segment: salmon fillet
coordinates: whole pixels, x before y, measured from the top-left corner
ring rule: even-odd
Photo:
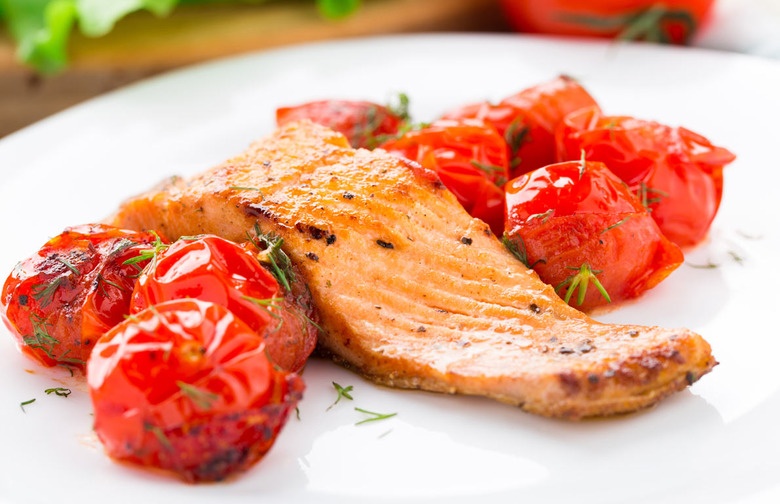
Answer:
[[[381,151],[353,150],[342,135],[306,121],[289,124],[226,163],[188,180],[177,179],[124,203],[112,219],[114,225],[135,229],[158,229],[170,238],[207,232],[241,242],[257,223],[263,232],[275,232],[284,239],[284,248],[309,287],[322,321],[319,347],[337,361],[381,385],[485,396],[543,415],[571,419],[628,412],[648,406],[696,381],[716,364],[707,341],[689,330],[602,324],[568,306],[538,276],[510,254],[482,221],[470,217],[434,173]]]

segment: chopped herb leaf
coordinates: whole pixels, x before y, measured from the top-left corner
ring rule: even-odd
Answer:
[[[64,397],[68,397],[72,392],[70,389],[61,387],[57,387],[55,388],[51,388],[47,389],[44,391],[47,395],[51,395],[53,393],[58,396]]]
[[[526,246],[522,237],[518,234],[516,239],[510,239],[508,234],[505,232],[502,238],[502,242],[509,252],[511,253],[529,269],[533,268],[538,263],[545,263],[544,259],[540,259],[531,264],[529,263]]]
[[[63,277],[59,277],[46,284],[39,284],[32,286],[32,295],[35,300],[39,302],[41,308],[44,308],[50,304],[57,289],[63,281]]]
[[[208,410],[213,407],[213,403],[219,399],[218,395],[199,388],[187,383],[180,381],[175,382],[185,396],[189,398],[198,407],[203,410]]]
[[[337,398],[334,403],[329,406],[326,411],[329,410],[337,404],[338,404],[342,397],[353,401],[353,397],[349,394],[353,389],[352,385],[346,386],[348,387],[343,387],[335,382],[331,382],[337,392]]]
[[[554,213],[554,209],[549,209],[548,211],[541,213],[534,214],[530,216],[527,218],[527,222],[533,219],[542,219],[542,223],[545,224],[548,220],[550,216]]]
[[[592,282],[597,289],[609,304],[611,301],[610,297],[600,282],[595,275],[602,273],[602,270],[592,270],[588,263],[584,263],[579,267],[566,267],[577,272],[566,279],[554,288],[556,292],[567,285],[570,285],[563,300],[568,304],[575,289],[578,289],[577,305],[581,305],[584,301],[589,283]]]
[[[615,228],[621,225],[627,221],[632,217],[628,216],[603,230],[600,234],[603,234],[614,228]]]
[[[355,408],[355,410],[365,414],[371,415],[371,417],[360,421],[355,423],[355,425],[359,425],[370,422],[374,421],[381,420],[393,417],[397,415],[397,413],[384,414],[372,412],[361,408]]]
[[[21,410],[26,413],[24,406],[34,403],[37,400],[34,398],[29,400],[21,402],[20,405]]]
[[[283,302],[283,298],[270,298],[266,300],[246,296],[242,296],[242,299],[249,301],[256,305],[270,316],[278,320],[278,324],[272,332],[277,332],[281,327],[283,323],[283,317],[276,312],[282,310],[281,306],[275,303]]]
[[[148,423],[144,423],[144,430],[152,433],[157,439],[164,448],[169,451],[173,451],[174,447],[161,428],[157,426]]]
[[[661,201],[662,197],[668,197],[668,193],[661,190],[654,189],[649,187],[642,181],[637,189],[637,197],[645,208],[650,212],[652,209],[648,207],[653,204]],[[648,197],[652,194],[658,195],[654,197]]]
[[[281,248],[284,242],[283,239],[272,232],[268,233],[263,233],[258,223],[255,223],[255,236],[253,237],[247,233],[248,238],[253,245],[264,253],[258,257],[261,262],[269,265],[270,271],[280,285],[283,286],[289,293],[291,290],[291,281],[295,278],[292,269],[292,263],[287,255]]]
[[[56,260],[60,262],[73,272],[76,276],[80,276],[80,273],[71,263],[64,259],[58,256],[58,257],[53,258]]]
[[[170,245],[163,244],[159,235],[154,231],[151,232],[155,235],[155,242],[152,246],[152,248],[144,249],[139,250],[139,255],[123,262],[123,265],[136,265],[136,264],[150,259],[154,265],[156,262],[158,254],[163,250],[167,249]]]

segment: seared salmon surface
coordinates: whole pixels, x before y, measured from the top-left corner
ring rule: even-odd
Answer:
[[[284,238],[284,248],[308,285],[321,319],[320,348],[335,360],[378,383],[394,387],[486,396],[541,415],[571,419],[628,412],[648,406],[696,381],[716,364],[707,341],[689,330],[602,324],[568,306],[532,271],[511,255],[483,222],[470,217],[432,171],[380,151],[353,150],[342,135],[307,121],[286,125],[239,156],[191,179],[177,179],[124,203],[112,220],[115,225],[139,230],[158,229],[170,239],[209,232],[234,241],[244,241],[257,223],[263,232],[273,232]]]

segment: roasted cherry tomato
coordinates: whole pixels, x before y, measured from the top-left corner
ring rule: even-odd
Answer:
[[[645,208],[615,175],[603,163],[578,161],[556,164],[525,174],[507,184],[507,231],[504,242],[516,256],[537,272],[543,281],[553,286],[562,298],[574,306],[586,311],[611,302],[633,298],[656,285],[683,262],[683,254],[678,247],[665,238]]]
[[[272,446],[289,413],[301,398],[304,386],[300,376],[277,369],[267,358],[264,339],[224,307],[190,298],[165,302],[135,314],[106,333],[96,344],[87,366],[87,378],[94,410],[94,429],[110,456],[137,464],[170,470],[189,481],[209,481],[220,480],[257,462]],[[273,322],[269,321],[265,331],[272,329]]]
[[[122,320],[128,312],[130,297],[136,279],[147,262],[143,253],[155,242],[162,243],[156,234],[129,231],[98,224],[69,227],[61,234],[47,242],[35,255],[19,263],[6,281],[2,293],[2,310],[6,323],[25,354],[48,366],[63,365],[83,368],[94,343],[103,333]]]
[[[515,29],[522,32],[543,33],[578,36],[591,36],[681,44],[687,42],[709,12],[715,0],[593,0],[589,1],[575,0],[502,0],[503,9],[509,21]]]
[[[503,192],[501,188],[508,178],[508,166],[506,146],[502,138],[492,126],[488,126],[480,121],[470,120],[456,121],[440,120],[420,129],[409,131],[397,139],[386,142],[380,146],[389,152],[408,158],[437,173],[441,180],[470,214],[485,221],[493,231],[500,234],[503,230]]]
[[[276,110],[276,117],[278,126],[294,121],[304,119],[309,119],[313,122],[326,126],[345,135],[352,146],[356,148],[371,148],[376,147],[383,137],[396,135],[399,129],[408,119],[408,100],[405,95],[400,95],[398,107],[388,107],[366,101],[324,100],[307,103],[292,107],[283,107]]]
[[[664,234],[681,247],[696,244],[704,238],[719,207],[723,184],[723,167],[734,160],[735,156],[724,148],[715,146],[707,139],[684,128],[674,128],[654,122],[625,117],[605,117],[595,108],[581,110],[566,117],[557,134],[558,156],[561,161],[579,158],[582,149],[589,160],[603,162],[622,179],[648,208]]]
[[[279,285],[274,277],[260,263],[255,254],[230,241],[211,235],[181,239],[159,254],[144,270],[135,287],[130,308],[132,314],[162,302],[175,299],[192,298],[211,302],[224,306],[256,332],[265,338],[269,355],[276,364],[287,371],[300,371],[316,345],[317,328],[311,301],[306,290],[294,292],[291,284],[288,289]]]
[[[444,115],[446,119],[458,119],[473,118],[481,120],[493,126],[505,139],[508,149],[512,177],[555,162],[555,132],[559,123],[570,113],[586,107],[597,106],[595,101],[582,86],[570,77],[562,76],[554,80],[531,87],[505,99],[496,105],[485,102],[465,106]]]

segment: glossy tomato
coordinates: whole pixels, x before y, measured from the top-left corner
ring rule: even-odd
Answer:
[[[516,30],[524,32],[580,36],[592,36],[679,44],[687,42],[706,17],[715,0],[594,0],[590,1],[574,0],[502,0],[502,5],[507,18]]]
[[[470,118],[481,120],[493,126],[505,139],[507,145],[512,178],[555,162],[555,132],[559,124],[567,114],[583,108],[597,106],[596,102],[580,84],[570,77],[561,76],[553,80],[531,87],[504,99],[496,105],[485,102],[468,105],[445,114],[443,118],[456,120]]]
[[[418,162],[424,167],[436,172],[444,184],[472,216],[479,218],[489,224],[492,230],[500,234],[503,230],[503,191],[501,187],[506,183],[508,175],[508,164],[506,146],[503,139],[492,126],[473,120],[454,121],[440,120],[422,128],[408,131],[398,139],[390,140],[380,146],[387,151]]]
[[[142,254],[155,242],[162,243],[156,234],[133,232],[99,224],[93,224],[68,228],[61,234],[47,242],[35,255],[19,263],[5,282],[2,293],[2,310],[5,321],[23,352],[47,366],[64,365],[83,368],[95,341],[128,313],[130,297],[137,276],[148,261]]]
[[[173,299],[192,298],[212,302],[225,307],[265,339],[269,355],[274,362],[285,370],[300,371],[316,345],[317,331],[312,304],[306,289],[288,290],[278,284],[276,280],[260,263],[255,254],[230,241],[211,235],[181,239],[159,254],[154,262],[150,263],[139,278],[132,296],[131,313],[137,313],[153,305]]]
[[[135,314],[111,330],[98,341],[88,363],[87,378],[94,410],[95,431],[111,457],[137,464],[170,470],[189,481],[209,481],[220,480],[255,463],[271,448],[279,431],[301,397],[304,386],[298,375],[279,370],[267,359],[264,339],[225,308],[208,302],[187,299],[165,302]]]
[[[654,122],[625,117],[604,116],[598,109],[584,109],[566,117],[557,133],[558,155],[560,161],[577,159],[583,149],[589,160],[603,162],[624,181],[647,207],[665,235],[679,246],[690,246],[704,239],[721,201],[723,182],[723,167],[734,160],[735,156],[724,148],[715,146],[707,139],[684,128],[674,128]]]
[[[326,126],[345,135],[352,146],[356,148],[371,148],[376,147],[383,137],[396,135],[399,129],[408,119],[408,98],[404,95],[400,95],[398,107],[389,107],[366,101],[326,100],[312,102],[290,107],[283,107],[276,110],[276,117],[278,126],[294,121],[304,119]]]
[[[678,247],[665,238],[645,208],[615,175],[603,163],[578,161],[555,164],[521,176],[507,184],[507,222],[505,243],[516,256],[536,271],[544,282],[554,286],[559,295],[572,305],[586,311],[611,302],[633,298],[656,285],[682,263],[683,255]]]

